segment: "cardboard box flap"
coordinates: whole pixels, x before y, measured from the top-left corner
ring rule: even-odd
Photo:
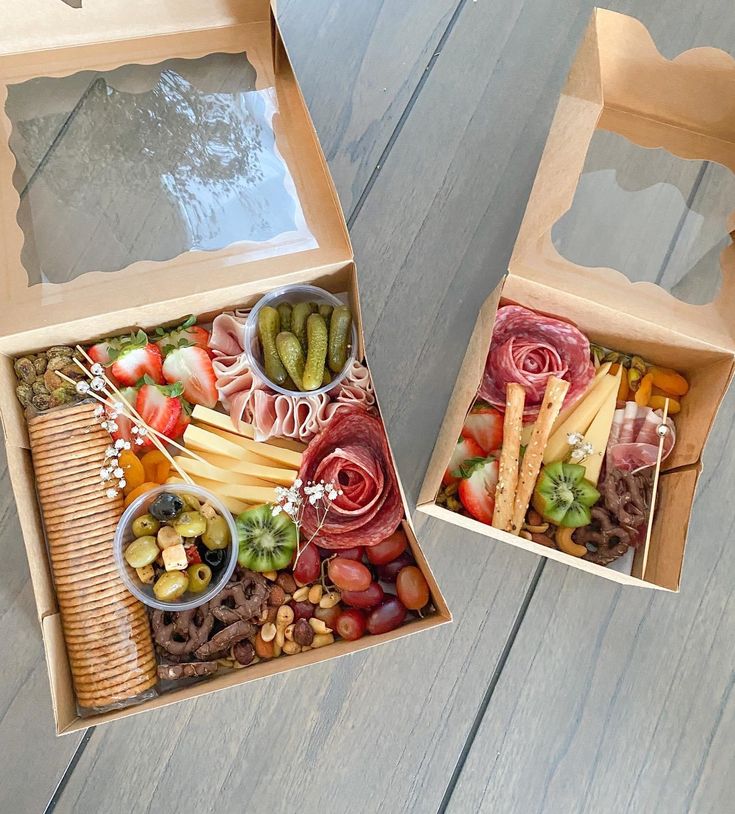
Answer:
[[[693,49],[669,61],[658,52],[647,30],[637,19],[597,8],[589,26],[561,96],[509,266],[509,273],[527,277],[634,315],[657,325],[674,325],[678,333],[730,351],[735,350],[735,249],[731,235],[719,258],[722,279],[716,297],[706,305],[685,304],[653,282],[632,282],[618,270],[578,265],[560,254],[552,239],[552,229],[572,207],[593,136],[600,129],[615,133],[643,148],[660,148],[681,159],[715,162],[735,173],[735,59],[712,47]],[[722,222],[722,239],[734,231],[735,216],[734,212]],[[587,238],[594,244],[594,233]]]
[[[291,275],[301,270],[351,261],[352,251],[344,216],[324,157],[268,2],[224,0],[208,3],[180,0],[158,3],[97,0],[74,10],[59,0],[32,0],[0,34],[0,296],[7,305],[0,319],[0,338],[37,329],[50,323],[69,324],[122,312],[136,323],[136,310],[162,295],[174,300],[256,279]],[[39,36],[25,43],[33,52],[20,52],[11,33],[33,31],[27,16],[39,20]],[[104,332],[104,319],[94,319],[94,330]],[[40,22],[50,5],[50,21]]]
[[[270,20],[270,1],[265,0],[158,0],[154,4],[149,0],[24,0],[3,5],[3,24],[0,30],[0,55],[29,53],[123,40],[223,27]]]

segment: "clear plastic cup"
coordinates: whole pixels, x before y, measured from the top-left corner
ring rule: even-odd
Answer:
[[[116,563],[122,579],[131,594],[150,607],[167,611],[184,611],[196,608],[213,598],[222,591],[230,579],[236,567],[239,548],[237,528],[231,514],[215,495],[198,486],[185,484],[168,484],[153,489],[137,498],[124,512],[117,527],[113,544]],[[133,568],[129,566],[123,555],[126,546],[133,540],[132,525],[135,519],[147,513],[150,505],[158,495],[165,492],[180,495],[191,495],[197,498],[201,503],[208,502],[225,518],[230,529],[231,541],[228,551],[229,557],[219,574],[206,591],[199,593],[186,592],[180,599],[174,602],[159,601],[154,594],[152,585],[141,583]]]
[[[244,332],[244,346],[251,367],[256,376],[266,383],[275,392],[289,396],[314,396],[332,391],[345,378],[356,358],[357,338],[357,331],[353,318],[352,329],[352,339],[346,364],[340,373],[334,375],[330,383],[312,391],[289,390],[278,385],[270,380],[265,372],[257,327],[259,311],[266,306],[276,307],[282,302],[287,302],[292,305],[305,301],[331,305],[335,307],[346,304],[332,293],[318,287],[309,285],[294,284],[275,289],[264,295],[250,313],[246,322]]]

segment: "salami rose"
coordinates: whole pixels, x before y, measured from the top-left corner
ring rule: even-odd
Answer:
[[[311,442],[304,453],[299,476],[304,483],[321,481],[334,483],[342,492],[332,503],[316,538],[319,545],[325,548],[336,549],[375,545],[390,536],[398,527],[403,516],[403,506],[389,452],[387,441],[381,420],[360,407],[347,405],[336,413],[326,426]],[[307,540],[316,532],[324,513],[306,502],[304,506],[301,531]]]
[[[498,309],[482,382],[478,392],[481,398],[502,411],[505,407],[507,383],[515,382],[523,386],[526,396],[524,414],[524,424],[536,420],[549,376],[553,376],[570,381],[570,386],[564,401],[563,408],[573,403],[585,392],[594,375],[594,367],[591,360],[589,341],[575,326],[516,305],[507,305]]]

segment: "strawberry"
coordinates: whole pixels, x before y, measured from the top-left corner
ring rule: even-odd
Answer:
[[[153,382],[162,384],[164,380],[162,373],[162,357],[159,348],[150,342],[145,332],[141,330],[136,333],[110,341],[109,346],[110,367],[112,374],[119,383],[126,386],[134,386],[147,375]]]
[[[181,438],[191,422],[191,405],[182,398],[180,399],[182,410],[178,422],[172,431],[169,437],[175,440]]]
[[[109,365],[111,361],[110,356],[110,343],[107,341],[101,341],[88,349],[87,353],[94,362],[105,366]]]
[[[147,376],[138,393],[135,408],[147,425],[162,435],[170,438],[177,426],[181,416],[182,408],[180,397],[181,393],[181,385],[177,384],[170,386],[159,386]],[[146,436],[143,447],[152,446],[153,442]]]
[[[456,473],[459,479],[458,496],[462,504],[471,516],[484,523],[491,524],[495,505],[495,490],[498,478],[498,463],[497,459],[491,457],[470,459],[465,461]]]
[[[454,474],[465,460],[473,458],[483,457],[485,453],[481,447],[470,437],[465,438],[461,436],[458,441],[447,468],[444,474],[442,482],[446,486],[456,482],[458,478]]]
[[[202,348],[211,356],[212,354],[209,348],[210,333],[200,326],[196,325],[196,317],[192,315],[180,326],[168,331],[161,328],[157,328],[155,341],[164,356],[179,347],[194,346]]]
[[[466,418],[462,432],[462,437],[473,439],[481,448],[485,456],[496,454],[502,446],[503,434],[503,416],[498,410],[481,401],[477,401]]]
[[[123,413],[118,413],[117,417],[113,421],[117,425],[118,429],[110,433],[114,441],[123,440],[133,443],[135,436],[131,431],[134,423],[128,416]],[[129,387],[120,389],[120,393],[131,407],[135,407],[137,395],[136,389]],[[108,418],[110,412],[108,409]]]
[[[167,382],[171,383],[180,382],[183,386],[183,395],[189,402],[211,408],[215,407],[219,398],[216,385],[216,378],[212,365],[212,361],[207,352],[202,347],[191,345],[183,345],[169,352],[165,359],[163,366],[163,374]]]

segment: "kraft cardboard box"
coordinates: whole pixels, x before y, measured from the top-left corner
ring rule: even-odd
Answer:
[[[572,205],[591,141],[598,130],[611,131],[640,146],[662,148],[680,158],[716,162],[735,171],[735,61],[725,52],[701,47],[668,61],[657,50],[648,32],[637,19],[597,8],[573,64],[557,108],[506,276],[481,308],[433,454],[419,498],[419,509],[450,523],[623,584],[675,591],[679,588],[690,513],[696,511],[695,494],[703,450],[719,406],[731,381],[735,356],[735,246],[731,241],[720,256],[721,285],[715,300],[707,305],[688,305],[651,282],[633,283],[616,269],[582,267],[561,256],[552,239],[552,229]],[[678,369],[691,383],[675,421],[677,441],[672,454],[663,462],[645,579],[642,574],[642,551],[637,551],[630,575],[596,565],[485,524],[436,504],[442,478],[482,378],[498,306],[512,302],[573,323],[594,343],[629,354],[637,354],[653,364]]]
[[[0,412],[7,451],[6,455],[28,558],[49,671],[57,734],[70,732],[318,662],[450,622],[449,611],[407,520],[403,521],[411,550],[431,589],[435,612],[388,633],[261,663],[184,687],[137,706],[79,718],[34,484],[34,475],[23,410],[16,398],[13,359],[54,345],[84,343],[139,327],[147,330],[195,314],[211,317],[224,310],[251,307],[261,295],[286,283],[311,283],[349,297],[358,331],[359,358],[363,345],[357,275],[341,206],[268,0],[189,0],[151,4],[144,0],[99,0],[99,3],[67,4],[61,0],[31,0],[15,10],[6,10],[0,32],[0,290],[6,307],[0,320]],[[83,196],[91,185],[105,187],[89,166],[90,153],[51,157],[65,162],[55,176],[56,187],[36,178],[30,199],[19,157],[12,148],[15,124],[8,111],[19,87],[28,82],[43,83],[34,96],[58,106],[63,81],[88,80],[91,93],[107,93],[118,106],[129,105],[118,124],[138,126],[152,108],[118,94],[159,93],[163,87],[175,99],[197,101],[191,88],[181,88],[188,71],[196,71],[198,62],[223,55],[243,55],[255,94],[237,96],[235,123],[256,123],[244,133],[264,141],[272,125],[279,195],[286,198],[284,207],[273,203],[271,187],[257,199],[264,172],[253,174],[253,194],[264,217],[245,219],[238,210],[234,220],[241,226],[246,221],[266,230],[263,234],[242,233],[234,237],[225,229],[207,244],[205,240],[170,249],[171,256],[143,256],[122,261],[110,248],[95,244],[94,235],[77,234],[65,245],[65,234],[85,215],[83,205],[72,211],[59,186],[66,178],[68,189]],[[207,177],[168,179],[190,219],[200,205],[196,191],[205,184]],[[75,274],[63,253],[88,238],[91,251],[75,256]],[[160,84],[152,87],[141,68],[156,66],[155,77]],[[140,190],[132,189],[128,206],[136,206]],[[269,227],[287,211],[289,224]],[[235,142],[231,160],[243,160]],[[203,61],[200,72],[206,82],[209,66]],[[401,490],[406,519],[411,515]],[[128,167],[133,184],[136,167]]]

